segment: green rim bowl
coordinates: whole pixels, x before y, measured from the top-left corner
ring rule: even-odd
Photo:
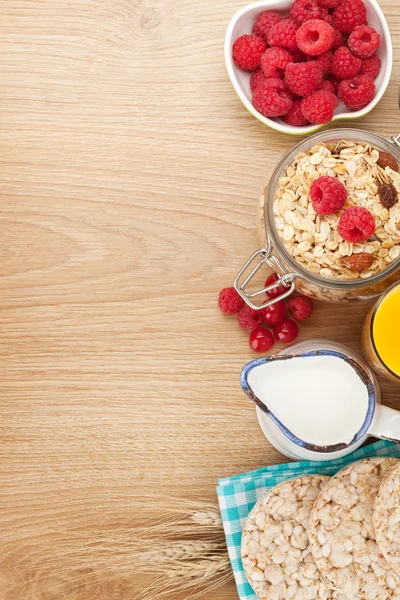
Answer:
[[[265,117],[254,108],[251,101],[250,78],[250,73],[240,70],[232,61],[232,45],[241,35],[251,33],[252,26],[258,14],[265,10],[272,10],[287,14],[292,4],[292,0],[263,0],[244,6],[233,16],[226,31],[224,51],[226,67],[232,84],[237,94],[245,107],[251,114],[265,125],[275,130],[292,135],[305,135],[321,129],[325,125],[311,125],[303,127],[296,127],[288,125],[280,118],[272,119]],[[341,101],[337,107],[331,123],[340,120],[352,120],[360,118],[369,113],[378,103],[386,90],[390,79],[392,68],[392,45],[390,32],[384,14],[376,0],[363,0],[367,10],[368,23],[381,35],[381,45],[378,53],[382,62],[381,71],[375,80],[376,88],[376,94],[372,101],[360,111],[350,112]]]

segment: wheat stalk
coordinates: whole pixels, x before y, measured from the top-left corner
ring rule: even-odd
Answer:
[[[201,556],[212,555],[226,550],[223,545],[218,543],[197,541],[198,542],[177,542],[166,546],[163,544],[152,544],[155,548],[147,551],[141,552],[140,561],[146,563],[150,561],[157,561],[161,563],[169,562],[173,563],[177,561],[186,561]]]
[[[197,511],[192,514],[192,520],[202,526],[215,527],[222,528],[222,520],[219,511],[208,507],[208,509],[201,511]]]
[[[139,517],[140,525],[133,525],[130,519],[120,526],[109,526],[99,534],[98,526],[80,531],[58,532],[54,545],[48,545],[40,552],[41,562],[36,579],[49,579],[49,573],[55,573],[77,585],[81,583],[94,588],[98,585],[131,576],[132,572],[143,575],[146,579],[145,585],[140,592],[136,592],[131,600],[154,600],[166,597],[171,598],[182,593],[187,600],[195,598],[226,583],[233,578],[228,555],[222,523],[217,504],[206,502],[192,502],[182,499],[166,499],[160,502],[149,499],[137,498],[137,505],[133,501],[130,507],[137,523],[141,507],[142,511]]]

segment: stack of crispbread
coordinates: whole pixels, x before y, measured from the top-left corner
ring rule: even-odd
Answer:
[[[393,458],[371,458],[353,463],[330,478],[320,475],[310,475],[288,480],[272,488],[254,507],[244,524],[242,542],[242,562],[248,580],[260,600],[400,600],[400,461]]]

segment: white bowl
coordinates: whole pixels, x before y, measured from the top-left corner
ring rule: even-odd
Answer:
[[[232,18],[228,26],[225,38],[225,60],[228,73],[233,86],[240,99],[248,111],[261,122],[275,130],[294,135],[302,135],[314,132],[325,125],[313,125],[302,127],[296,127],[288,125],[281,119],[272,119],[262,116],[254,107],[251,101],[250,78],[251,74],[240,69],[233,63],[232,54],[232,45],[242,34],[250,34],[256,17],[264,10],[274,10],[287,14],[294,0],[262,0],[243,7]],[[392,45],[390,32],[384,15],[376,0],[363,0],[367,10],[368,24],[375,29],[381,36],[381,45],[378,53],[382,62],[381,70],[375,81],[377,91],[372,101],[361,110],[354,112],[349,111],[341,101],[337,108],[332,121],[354,119],[362,117],[369,113],[381,99],[389,83],[392,67]]]

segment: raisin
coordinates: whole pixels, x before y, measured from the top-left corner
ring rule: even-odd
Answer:
[[[378,183],[378,192],[380,200],[383,206],[388,209],[394,206],[398,201],[398,193],[396,189],[393,184],[389,183]]]

